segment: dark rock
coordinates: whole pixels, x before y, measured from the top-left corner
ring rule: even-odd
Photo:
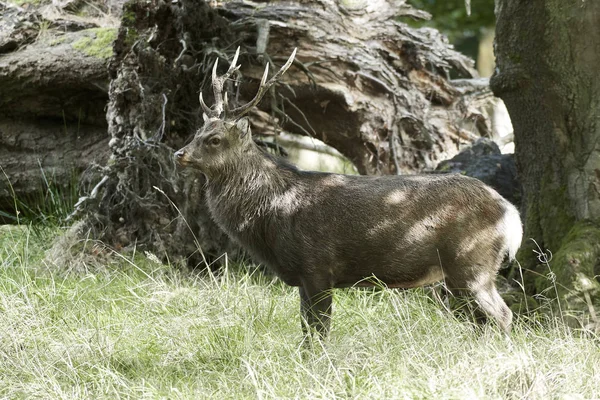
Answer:
[[[502,154],[498,146],[492,140],[485,138],[480,138],[471,146],[463,150],[452,159],[443,161],[436,168],[435,173],[459,173],[476,178],[496,189],[500,194],[518,207],[521,199],[521,186],[517,178],[517,172],[513,154]]]

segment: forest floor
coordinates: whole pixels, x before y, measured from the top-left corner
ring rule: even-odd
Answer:
[[[202,399],[282,398],[469,399],[588,399],[600,397],[600,338],[588,332],[570,330],[557,319],[546,316],[517,318],[510,339],[492,325],[481,329],[453,317],[422,290],[339,290],[335,292],[333,326],[330,338],[310,349],[302,346],[297,292],[256,269],[231,265],[219,276],[193,274],[162,264],[152,255],[139,253],[125,256],[101,254],[95,263],[81,263],[77,268],[53,267],[44,261],[45,251],[58,232],[53,229],[38,230],[4,226],[0,230],[0,398],[95,399],[135,398]]]

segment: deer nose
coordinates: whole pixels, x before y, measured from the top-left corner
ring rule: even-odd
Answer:
[[[185,151],[182,149],[181,149],[174,153],[174,157],[178,160],[181,160],[185,155]]]

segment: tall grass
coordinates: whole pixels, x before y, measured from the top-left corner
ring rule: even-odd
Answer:
[[[8,185],[12,195],[12,205],[15,212],[8,212],[0,210],[0,220],[4,219],[5,221],[21,225],[29,225],[34,229],[36,234],[41,230],[49,228],[54,228],[62,224],[73,210],[75,204],[79,198],[78,189],[78,181],[79,179],[77,171],[72,171],[70,179],[66,184],[58,184],[53,175],[43,169],[40,164],[40,185],[38,191],[26,197],[20,197],[16,195],[11,182],[8,176],[0,165],[0,179],[3,179]]]
[[[51,237],[42,240],[23,227],[0,227],[0,398],[94,399],[137,398],[199,399],[288,398],[508,399],[599,398],[600,354],[598,337],[566,330],[559,319],[517,320],[510,340],[493,327],[479,329],[455,319],[421,290],[336,290],[331,338],[310,351],[302,347],[297,291],[242,265],[217,276],[197,276],[168,267],[139,254],[134,258],[104,257],[105,262],[80,270],[50,270],[42,261],[43,252]]]

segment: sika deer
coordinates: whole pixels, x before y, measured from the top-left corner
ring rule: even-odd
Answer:
[[[465,291],[473,295],[479,307],[495,320],[504,331],[510,331],[512,314],[496,289],[495,278],[505,254],[514,259],[522,238],[522,225],[517,209],[494,190],[478,180],[461,175],[353,176],[299,170],[294,166],[261,150],[252,140],[248,119],[241,117],[260,101],[265,92],[292,64],[295,50],[284,66],[267,82],[268,64],[256,95],[250,103],[230,111],[222,84],[237,68],[237,52],[228,71],[221,77],[216,76],[217,62],[212,75],[215,105],[210,109],[199,95],[205,122],[190,144],[175,153],[176,160],[183,166],[194,168],[207,177],[206,192],[209,209],[216,223],[256,259],[269,267],[288,285],[299,287],[304,332],[308,326],[325,336],[329,329],[332,303],[331,288],[368,285],[369,279],[374,278],[392,288],[413,288],[444,280],[450,291]]]

